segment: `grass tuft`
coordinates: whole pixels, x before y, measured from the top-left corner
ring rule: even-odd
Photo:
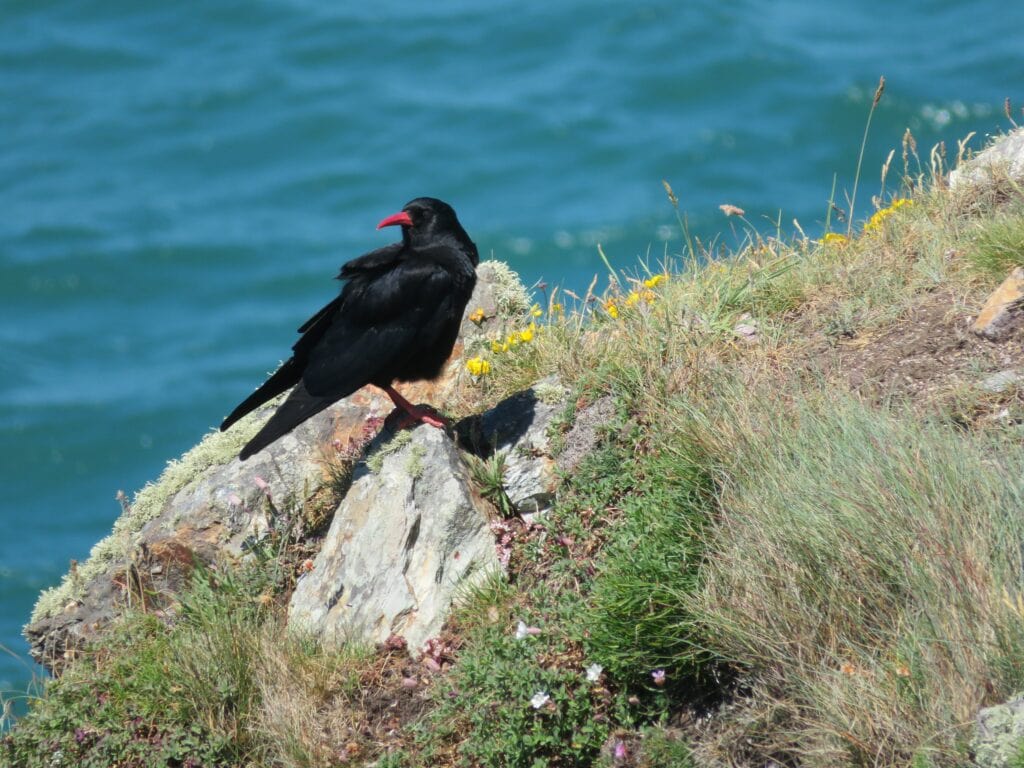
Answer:
[[[968,252],[969,262],[974,268],[993,279],[1000,279],[1006,276],[1013,268],[1024,265],[1024,211],[1000,216],[996,218],[979,223],[974,241]]]
[[[801,399],[791,411],[779,411],[776,398],[748,397],[742,407],[716,412],[712,428],[731,481],[723,490],[700,591],[688,603],[702,616],[713,648],[744,670],[745,684],[770,703],[765,712],[788,711],[792,732],[780,731],[772,720],[744,727],[744,738],[759,740],[766,751],[782,750],[806,765],[905,764],[922,755],[940,765],[958,761],[978,707],[1004,699],[1023,685],[1024,625],[1003,598],[1022,591],[1020,540],[1024,540],[1024,519],[1010,511],[1024,503],[1024,449],[1004,447],[997,461],[984,440],[955,436],[948,428],[922,424],[870,408],[850,398],[825,393]]]

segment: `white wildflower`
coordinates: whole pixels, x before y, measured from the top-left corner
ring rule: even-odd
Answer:
[[[546,692],[540,691],[531,698],[530,703],[533,708],[538,710],[546,705],[550,701],[550,697]]]
[[[522,640],[531,635],[538,635],[542,631],[537,627],[528,626],[524,621],[520,620],[517,625],[515,636],[515,640]]]

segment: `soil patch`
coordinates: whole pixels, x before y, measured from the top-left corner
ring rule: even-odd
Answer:
[[[821,360],[827,375],[845,381],[852,390],[876,401],[908,399],[916,403],[934,403],[967,386],[979,386],[992,373],[1018,368],[1024,373],[1024,339],[1016,336],[1002,342],[993,342],[977,337],[968,329],[973,318],[950,292],[923,295],[897,322],[836,341],[824,338],[810,350],[810,358]]]

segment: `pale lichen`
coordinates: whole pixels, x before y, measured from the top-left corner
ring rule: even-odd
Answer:
[[[513,317],[523,315],[529,312],[531,305],[530,297],[518,274],[503,262],[489,259],[478,266],[478,275],[483,279],[487,279],[492,283],[497,311],[505,317]]]
[[[1024,700],[1018,695],[1005,704],[989,707],[981,710],[976,719],[975,736],[972,744],[976,765],[994,768],[1008,768],[1021,764],[1021,758],[1024,753]]]
[[[133,500],[113,525],[112,532],[93,547],[87,560],[64,576],[60,584],[41,593],[34,608],[31,619],[33,623],[56,614],[66,605],[81,598],[84,586],[110,568],[114,563],[128,559],[135,544],[137,535],[148,522],[158,516],[168,502],[183,488],[212,466],[223,465],[235,458],[241,449],[257,431],[279,402],[279,398],[241,420],[227,432],[211,431],[199,443],[178,459],[170,461],[160,477],[137,492]]]
[[[549,405],[553,405],[558,404],[565,400],[568,390],[558,382],[557,378],[553,377],[549,377],[538,382],[533,386],[533,390],[538,400],[543,403]]]

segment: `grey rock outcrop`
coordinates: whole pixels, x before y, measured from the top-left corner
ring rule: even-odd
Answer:
[[[402,636],[413,650],[439,631],[460,588],[500,568],[485,506],[474,490],[456,446],[443,432],[423,425],[409,433],[398,449],[391,447],[400,440],[389,435],[371,447],[370,460],[359,465],[353,484],[338,508],[311,571],[300,578],[288,607],[288,626],[334,643],[352,639],[364,642],[382,642],[392,635]],[[389,452],[376,462],[374,452]]]
[[[338,492],[332,472],[340,454],[356,459],[392,407],[386,397],[369,386],[331,407],[245,462],[237,461],[237,452],[269,416],[274,404],[252,413],[225,433],[213,432],[179,460],[171,462],[159,480],[140,491],[131,502],[122,501],[123,512],[109,536],[95,546],[87,563],[73,566],[60,585],[42,593],[25,633],[34,659],[57,672],[85,642],[99,634],[129,605],[143,604],[147,610],[170,609],[196,564],[236,560],[273,530],[294,529],[299,511],[322,504],[326,496]],[[443,408],[453,402],[471,406],[479,391],[466,384],[465,358],[488,346],[487,338],[506,323],[520,322],[531,306],[518,277],[500,261],[480,264],[477,287],[467,307],[459,339],[444,372],[437,381],[402,386],[403,394],[414,403],[426,402]],[[469,316],[481,309],[485,321],[471,321]]]
[[[237,450],[274,408],[265,406],[250,417],[237,433],[213,433],[179,460],[170,464],[160,481],[144,488],[125,508],[111,535],[95,546],[88,562],[72,571],[62,585],[42,595],[25,634],[35,661],[55,671],[73,659],[77,648],[101,631],[129,605],[157,611],[171,604],[189,580],[196,564],[236,559],[271,532],[294,524],[293,515],[321,494],[330,478],[325,469],[325,446],[330,446],[333,436],[357,433],[365,422],[369,408],[347,399],[318,415],[245,463],[237,460]]]
[[[983,184],[990,181],[998,175],[1005,175],[1013,179],[1024,178],[1024,129],[1017,129],[998,140],[949,174],[949,183],[952,188]]]
[[[1020,764],[1020,756],[1024,750],[1024,697],[1017,697],[1004,704],[982,709],[977,716],[976,729],[973,743],[974,761],[979,768],[1009,768]]]
[[[127,503],[110,536],[95,547],[89,561],[41,597],[27,633],[35,659],[57,672],[131,604],[170,617],[197,564],[239,562],[273,532],[316,553],[299,577],[288,607],[289,626],[329,642],[377,643],[397,634],[414,650],[439,633],[461,589],[503,566],[491,524],[498,513],[493,503],[479,497],[463,450],[484,461],[497,457],[503,511],[525,515],[542,513],[553,503],[558,474],[549,439],[553,424],[567,404],[567,391],[553,377],[511,397],[486,412],[463,419],[451,434],[426,426],[395,433],[385,425],[390,402],[370,386],[334,405],[242,463],[235,456],[276,406],[269,404],[224,433],[212,433]],[[503,335],[530,314],[524,289],[503,264],[481,264],[477,291],[469,304],[459,340],[444,373],[437,381],[404,386],[403,393],[413,401],[471,409],[481,390],[469,382],[464,359],[490,348],[489,335]],[[571,466],[594,447],[612,404],[602,399],[579,414],[586,426],[567,435]]]
[[[480,416],[466,420],[459,428],[461,440],[477,455],[487,459],[500,453],[503,467],[502,482],[504,492],[515,511],[523,516],[546,511],[552,504],[557,483],[556,469],[549,438],[549,431],[555,419],[566,407],[567,390],[552,375],[528,389],[512,396]]]
[[[288,626],[335,644],[346,640],[381,643],[393,635],[401,636],[413,650],[438,633],[461,589],[501,567],[490,523],[496,510],[477,495],[459,447],[448,436],[427,426],[393,437],[386,431],[369,447],[367,460],[361,463],[309,573],[300,578],[289,604]],[[455,427],[459,444],[479,457],[504,456],[502,486],[515,511],[521,514],[544,512],[553,502],[557,481],[548,433],[565,404],[567,391],[552,377],[512,396],[480,415],[469,417]]]
[[[1002,341],[1019,330],[1024,321],[1024,268],[1016,267],[988,298],[971,327],[973,332],[992,341]]]

